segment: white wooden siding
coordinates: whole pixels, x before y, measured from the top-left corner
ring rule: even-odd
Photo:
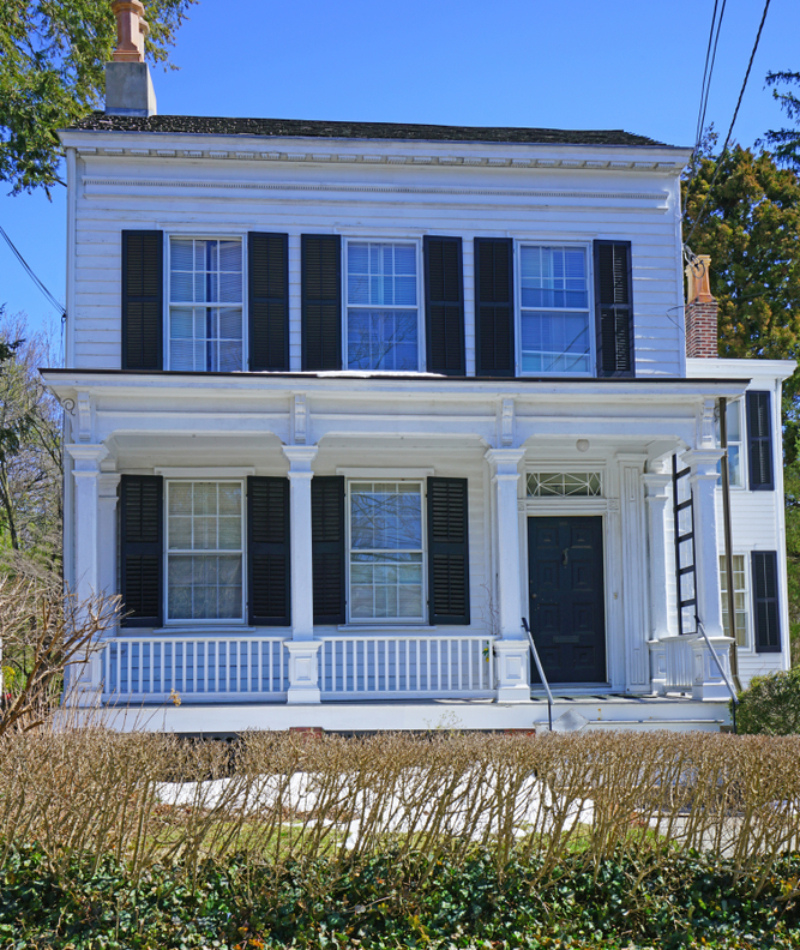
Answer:
[[[78,191],[76,231],[76,311],[72,315],[70,363],[79,368],[117,368],[120,364],[120,231],[129,228],[219,234],[264,230],[289,233],[290,325],[290,362],[292,370],[300,369],[300,234],[333,233],[391,238],[437,234],[463,237],[467,373],[475,373],[473,237],[508,237],[531,241],[591,241],[596,238],[633,241],[636,374],[681,375],[682,362],[677,299],[683,284],[675,238],[675,211],[670,177],[662,175],[487,168],[329,167],[293,164],[204,163],[98,158],[78,162],[83,175]]]

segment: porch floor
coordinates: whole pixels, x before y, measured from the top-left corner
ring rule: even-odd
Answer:
[[[321,728],[329,732],[366,733],[382,731],[448,729],[486,731],[527,730],[548,731],[547,699],[538,691],[533,693],[530,702],[501,703],[488,699],[448,699],[324,702],[317,704],[255,703],[197,703],[106,706],[83,713],[88,718],[100,718],[107,726],[124,731],[164,731],[190,735],[231,736],[250,730],[285,730],[291,728]],[[727,702],[696,701],[687,696],[644,696],[607,693],[577,695],[554,694],[553,713],[554,731],[563,732],[601,728],[630,730],[716,731],[730,722]]]

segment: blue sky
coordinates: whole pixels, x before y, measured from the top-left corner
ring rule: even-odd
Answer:
[[[199,0],[180,32],[172,58],[180,71],[153,71],[160,113],[570,128],[621,128],[679,146],[693,143],[713,0],[617,0],[611,5],[592,0],[410,0],[398,5],[366,0],[267,2],[263,0]],[[800,70],[800,3],[796,0],[773,0],[734,133],[737,141],[750,146],[765,130],[781,125],[782,115],[763,84],[768,70]],[[0,197],[0,222],[54,296],[64,301],[65,197],[61,188],[49,203],[44,195]],[[707,116],[724,135],[731,120],[763,8],[762,0],[728,0],[720,38]],[[0,300],[13,313],[25,311],[34,327],[56,322],[56,315],[0,241]]]

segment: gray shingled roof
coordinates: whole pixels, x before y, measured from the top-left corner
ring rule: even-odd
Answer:
[[[660,146],[664,144],[649,138],[619,130],[563,130],[528,128],[472,127],[386,123],[327,121],[156,115],[149,117],[121,116],[96,112],[77,123],[73,128],[96,131],[183,133],[277,137],[312,137],[368,139],[553,144],[611,146]]]

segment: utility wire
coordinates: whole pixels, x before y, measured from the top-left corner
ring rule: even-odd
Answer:
[[[695,147],[693,153],[693,162],[695,161],[701,143],[710,92],[712,75],[714,68],[721,28],[727,0],[722,0],[722,4],[719,10],[719,17],[717,21],[717,13],[719,0],[715,0],[713,10],[705,61],[695,141]]]
[[[717,160],[715,169],[705,197],[698,212],[695,222],[689,234],[684,241],[685,248],[689,255],[693,257],[688,245],[691,238],[702,219],[704,209],[710,197],[712,189],[718,175],[729,144],[748,81],[770,5],[771,0],[766,0],[762,16],[735,109],[721,152]]]
[[[0,235],[4,238],[10,249],[28,275],[50,304],[55,309],[60,313],[62,320],[66,318],[66,310],[50,292],[44,284],[34,272],[21,253],[16,247],[4,229],[0,225]]]

